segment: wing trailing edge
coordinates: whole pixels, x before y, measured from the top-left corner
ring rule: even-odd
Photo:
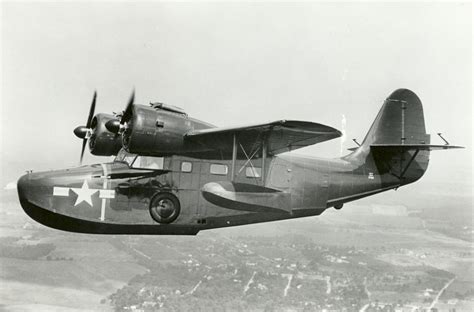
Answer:
[[[371,149],[379,150],[394,151],[403,151],[401,152],[412,150],[427,151],[442,150],[462,148],[465,148],[461,146],[449,145],[443,145],[421,144],[373,144],[369,146],[371,147]]]

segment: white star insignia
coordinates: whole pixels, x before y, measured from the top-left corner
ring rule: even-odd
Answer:
[[[89,189],[89,187],[86,180],[85,180],[81,188],[72,188],[70,189],[78,195],[78,196],[74,205],[75,206],[84,201],[87,202],[92,208],[92,201],[91,196],[99,190],[97,189]]]

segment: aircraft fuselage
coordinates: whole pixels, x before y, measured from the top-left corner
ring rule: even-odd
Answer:
[[[199,230],[308,216],[319,215],[326,209],[334,206],[339,207],[344,203],[383,191],[395,188],[418,179],[421,175],[405,177],[403,183],[389,172],[382,173],[370,160],[371,154],[367,154],[364,162],[358,163],[356,158],[326,159],[287,154],[266,159],[265,178],[261,177],[261,159],[253,159],[251,165],[244,160],[237,160],[234,182],[231,181],[230,160],[206,160],[180,156],[160,157],[146,157],[147,161],[154,160],[159,163],[161,169],[152,169],[119,161],[54,171],[27,174],[19,180],[18,187],[23,207],[32,218],[48,226],[69,231],[90,233],[179,234],[196,234]],[[179,200],[180,210],[176,219],[168,224],[157,222],[150,214],[150,205],[154,196],[162,193],[171,193]]]

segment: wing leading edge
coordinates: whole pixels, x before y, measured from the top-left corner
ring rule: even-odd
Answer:
[[[331,127],[313,122],[289,120],[279,120],[274,122],[237,127],[215,128],[192,131],[185,135],[185,139],[190,141],[212,149],[219,150],[226,154],[231,153],[233,148],[233,142],[234,134],[243,149],[250,152],[257,149],[262,143],[266,142],[268,154],[273,155],[285,152],[315,144],[336,138],[342,135],[340,131]]]

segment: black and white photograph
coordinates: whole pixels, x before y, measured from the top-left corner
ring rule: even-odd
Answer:
[[[1,38],[0,227],[0,311],[142,311],[325,311],[396,312],[474,311],[473,103],[472,98],[473,6],[470,1],[112,1],[0,1]]]

